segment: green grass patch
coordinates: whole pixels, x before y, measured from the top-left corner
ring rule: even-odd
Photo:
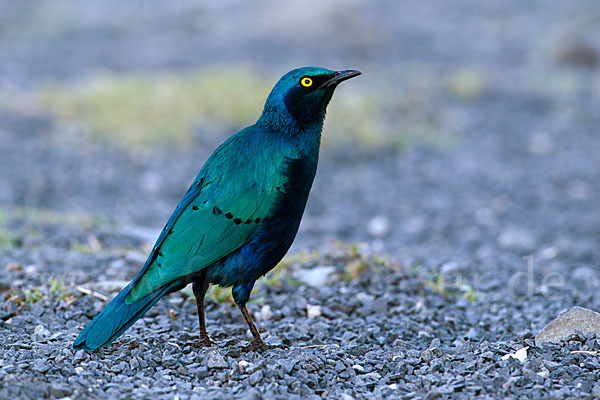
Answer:
[[[64,300],[68,303],[72,303],[75,299],[72,292],[74,284],[73,282],[66,284],[64,276],[56,278],[57,277],[50,277],[45,284],[49,297],[53,297],[62,300]]]
[[[474,101],[480,98],[486,88],[486,80],[483,71],[475,68],[463,68],[450,72],[446,79],[446,89],[450,94],[459,99],[469,101]]]
[[[40,92],[41,103],[61,120],[73,122],[89,131],[96,140],[117,145],[126,149],[145,147],[184,146],[193,142],[196,135],[194,127],[205,123],[216,128],[198,132],[198,136],[219,134],[224,137],[257,121],[267,96],[279,76],[266,76],[246,67],[222,67],[184,73],[97,75],[77,84],[49,83]],[[334,98],[329,107],[323,138],[323,146],[328,147],[343,144],[353,144],[363,148],[402,147],[407,143],[406,137],[420,132],[420,124],[415,130],[410,126],[401,126],[395,122],[398,109],[393,100],[375,86],[368,89],[350,88]]]
[[[231,293],[232,287],[221,287],[217,285],[211,285],[207,291],[206,296],[207,299],[211,299],[218,303],[224,303],[235,304]],[[187,301],[195,301],[195,296],[193,292],[192,286],[188,286],[180,291],[185,297]]]
[[[1,228],[0,229],[0,250],[8,250],[16,248],[21,246],[22,240],[20,236],[12,233],[11,231]]]
[[[221,287],[217,285],[211,285],[207,293],[207,297],[214,300],[218,303],[224,303],[235,304],[231,293],[232,289],[231,287]]]
[[[448,298],[463,298],[471,302],[476,302],[480,296],[474,287],[465,279],[461,275],[456,275],[449,276],[441,272],[436,272],[426,273],[418,266],[413,267],[413,271],[418,275],[423,282],[424,286],[429,288],[439,294]]]
[[[57,212],[52,210],[18,206],[12,206],[10,207],[0,207],[0,226],[12,221],[20,221],[29,222],[34,224],[47,225],[67,225],[76,226],[84,228],[88,228],[111,225],[111,220],[106,217],[68,213]]]
[[[32,305],[36,303],[40,300],[41,300],[43,296],[43,291],[39,288],[34,288],[30,289],[26,288],[21,291],[21,297],[23,301],[26,305]]]
[[[261,76],[246,68],[220,68],[191,73],[171,74],[101,75],[75,86],[67,86],[55,83],[45,87],[41,94],[44,103],[61,118],[77,122],[87,127],[97,139],[118,144],[127,148],[140,146],[185,145],[192,142],[194,125],[201,120],[214,121],[236,129],[252,123],[257,119],[271,85]]]
[[[73,286],[73,282],[66,284],[64,276],[56,277],[42,278],[41,286],[33,287],[25,287],[13,290],[8,300],[15,302],[20,307],[30,306],[42,300],[63,300],[69,305],[73,303],[76,299],[72,292]]]

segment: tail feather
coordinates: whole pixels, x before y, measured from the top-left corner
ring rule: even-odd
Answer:
[[[82,349],[88,352],[91,352],[99,348],[107,346],[115,340],[136,321],[146,313],[149,308],[153,306],[156,302],[166,294],[179,289],[185,286],[185,279],[180,279],[162,288],[131,304],[126,304],[125,299],[136,282],[135,280],[122,290],[90,323],[79,335],[74,342],[73,347],[76,349]]]

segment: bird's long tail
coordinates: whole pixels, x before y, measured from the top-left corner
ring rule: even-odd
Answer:
[[[91,352],[101,347],[105,347],[115,340],[161,298],[166,294],[185,286],[185,279],[178,280],[162,288],[131,304],[126,304],[125,299],[136,282],[137,278],[121,291],[90,323],[79,335],[74,342],[73,347],[76,349],[82,349],[88,352]]]

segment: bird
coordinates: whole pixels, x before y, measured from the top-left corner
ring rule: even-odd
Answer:
[[[322,130],[327,107],[337,86],[342,82],[362,74],[357,70],[333,70],[315,67],[302,67],[290,71],[280,78],[266,99],[263,110],[256,123],[237,132],[221,144],[207,160],[166,223],[140,272],[80,333],[73,343],[74,348],[91,352],[111,344],[165,295],[180,290],[191,283],[197,306],[199,327],[198,347],[209,347],[214,344],[207,334],[203,299],[210,284],[231,288],[233,299],[243,316],[253,337],[246,349],[263,351],[269,348],[262,339],[246,307],[255,282],[275,267],[287,252],[297,233],[317,168]]]

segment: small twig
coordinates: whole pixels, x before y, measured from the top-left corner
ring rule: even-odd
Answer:
[[[599,353],[598,351],[594,351],[578,350],[574,350],[576,351],[571,351],[571,354],[583,354],[594,355],[598,355]]]
[[[77,286],[75,289],[79,292],[86,295],[91,295],[103,301],[107,301],[107,296],[104,295],[100,293],[87,288],[81,286]]]
[[[310,345],[302,346],[301,348],[305,349],[316,348],[323,348],[329,346],[333,346],[339,348],[340,346],[336,344],[323,344],[319,345]]]

